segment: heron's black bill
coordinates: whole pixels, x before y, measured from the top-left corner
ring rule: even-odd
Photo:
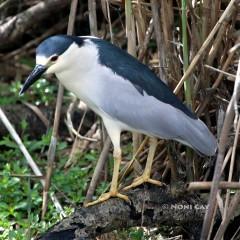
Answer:
[[[28,77],[24,84],[19,93],[20,95],[24,93],[33,83],[37,81],[46,70],[47,68],[45,66],[41,65],[36,65],[35,67]]]

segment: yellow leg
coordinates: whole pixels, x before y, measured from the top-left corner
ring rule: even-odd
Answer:
[[[124,188],[123,190],[129,190],[129,189],[140,185],[146,182],[151,183],[160,186],[164,185],[161,182],[150,178],[150,177],[151,172],[152,164],[157,146],[157,139],[155,138],[150,138],[150,144],[149,153],[147,159],[146,165],[144,171],[142,175],[134,179],[132,184]]]
[[[121,183],[126,174],[131,171],[132,167],[133,167],[134,161],[136,161],[137,156],[138,156],[143,149],[146,144],[149,137],[146,136],[144,140],[142,142],[137,150],[130,161],[124,166],[120,173],[120,176],[119,183]]]
[[[117,188],[118,184],[118,180],[119,170],[121,162],[121,150],[114,150],[114,167],[112,180],[110,190],[109,192],[103,194],[95,201],[88,203],[85,205],[86,207],[94,205],[105,201],[112,197],[117,197],[122,199],[126,201],[129,201],[128,197],[125,195],[119,193]]]

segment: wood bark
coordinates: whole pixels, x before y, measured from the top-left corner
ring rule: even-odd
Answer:
[[[195,195],[184,194],[184,196],[175,197],[171,195],[169,189],[161,188],[146,184],[144,187],[135,189],[128,192],[130,202],[126,202],[122,200],[114,198],[110,199],[107,201],[87,208],[81,207],[75,211],[72,215],[62,220],[37,239],[42,240],[72,239],[77,240],[93,239],[102,234],[110,232],[116,229],[122,229],[136,226],[157,227],[162,226],[173,227],[180,226],[188,235],[186,239],[198,239],[201,229],[202,223],[206,208],[206,203]]]
[[[20,13],[15,16],[11,17],[6,21],[3,22],[0,26],[0,51],[8,49],[12,46],[18,43],[18,42],[24,34],[35,27],[38,27],[42,25],[42,21],[52,15],[53,16],[62,9],[70,4],[70,0],[45,0],[47,1],[42,1],[35,5]]]

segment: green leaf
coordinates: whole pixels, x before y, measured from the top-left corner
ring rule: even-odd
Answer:
[[[130,239],[135,240],[143,240],[144,238],[144,234],[143,229],[137,229],[139,230],[135,230],[129,233],[129,235]]]
[[[18,148],[18,145],[8,137],[5,137],[4,135],[3,140],[0,141],[0,146],[4,146],[12,148]]]
[[[21,210],[26,210],[27,208],[27,201],[23,201],[25,202],[21,202],[17,203],[14,207],[14,210],[23,209]]]

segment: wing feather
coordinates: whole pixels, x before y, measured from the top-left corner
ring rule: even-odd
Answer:
[[[128,126],[133,130],[164,139],[172,139],[183,143],[193,148],[206,155],[214,155],[217,147],[215,138],[204,123],[199,119],[190,117],[180,110],[170,104],[160,101],[156,98],[147,94],[146,92],[141,93],[128,81],[116,75],[114,79],[105,79],[104,83],[105,87],[104,91],[106,94],[107,98],[103,98],[101,104],[101,109],[113,118],[123,123]]]

